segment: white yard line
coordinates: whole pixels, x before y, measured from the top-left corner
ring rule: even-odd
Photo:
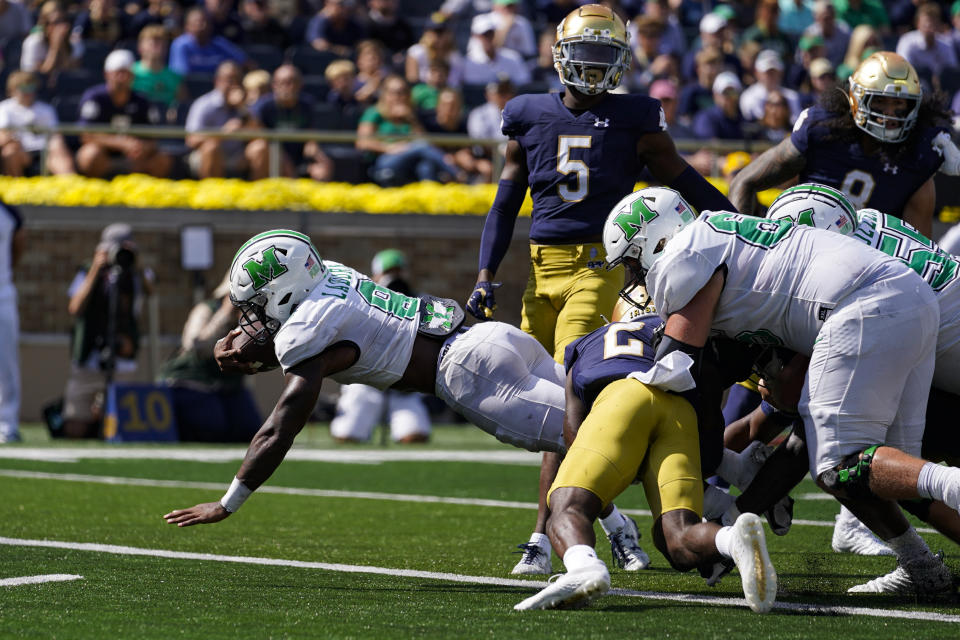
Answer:
[[[413,494],[313,489],[265,485],[259,488],[256,492],[286,495],[298,495],[328,498],[365,499],[420,503],[428,503],[520,509],[536,509],[538,504],[530,502],[507,501],[476,498],[460,498]],[[21,470],[8,470],[0,469],[0,476],[19,478],[91,483],[124,486],[138,486],[223,491],[228,485],[223,483],[166,480],[78,474],[66,474]],[[822,521],[795,519],[792,524],[803,526],[834,527],[834,521]],[[648,509],[622,509],[623,512],[631,515],[648,516],[652,515]],[[920,533],[937,533],[933,528],[917,528]]]
[[[0,537],[0,545],[64,549],[118,555],[155,557],[168,559],[223,562],[268,566],[278,566],[331,571],[450,581],[464,583],[539,589],[547,586],[545,582],[412,570],[406,570],[367,566],[292,560],[275,558],[223,555],[87,543]],[[939,614],[934,612],[821,605],[789,602],[777,602],[773,608],[817,615],[856,615],[883,618],[896,618],[958,624],[960,615]],[[714,606],[726,606],[745,607],[747,602],[740,598],[721,597],[615,589],[609,592],[614,595]]]
[[[24,576],[24,577],[0,579],[0,587],[5,587],[47,583],[50,582],[59,582],[83,579],[83,576],[70,574],[45,574],[47,575]]]

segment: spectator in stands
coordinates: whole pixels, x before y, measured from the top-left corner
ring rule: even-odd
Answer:
[[[480,139],[491,139],[500,140],[505,144],[508,138],[501,131],[502,117],[502,112],[507,102],[516,95],[515,87],[508,77],[503,77],[494,82],[488,83],[485,89],[486,102],[470,111],[467,122],[467,130],[470,137]],[[487,147],[483,152],[483,156],[489,159],[492,155],[491,150]]]
[[[814,59],[825,57],[826,49],[822,36],[803,36],[799,41],[795,60],[797,64],[790,65],[784,84],[795,89],[802,94],[807,94],[811,92],[809,69],[810,65]]]
[[[114,0],[89,0],[88,8],[79,13],[73,23],[72,37],[84,42],[93,41],[112,48],[119,43],[128,44],[127,39],[132,40],[136,33],[132,31],[132,16],[119,8]]]
[[[660,19],[645,16],[638,19],[636,27],[637,35],[637,41],[633,43],[633,52],[635,60],[630,76],[630,86],[635,90],[646,91],[651,83],[657,78],[675,76],[679,74],[673,55],[660,53],[662,38],[665,32],[666,23]]]
[[[94,124],[121,127],[156,124],[160,118],[157,109],[149,104],[147,99],[132,91],[134,56],[129,50],[115,50],[107,56],[104,66],[105,83],[91,88],[83,94],[80,104],[80,124]],[[76,156],[76,164],[80,173],[93,177],[103,177],[109,173],[144,173],[157,177],[168,176],[171,166],[171,157],[157,150],[156,142],[120,133],[87,133],[82,136],[83,143]]]
[[[305,41],[318,51],[330,51],[338,56],[348,58],[353,57],[356,44],[366,36],[363,26],[353,15],[353,0],[325,0],[322,8],[307,24],[305,35]]]
[[[681,58],[686,51],[686,42],[681,25],[675,13],[671,8],[669,0],[646,0],[643,4],[643,15],[658,20],[664,24],[657,53]],[[636,25],[640,19],[640,15],[636,15],[627,26],[631,36],[631,41],[636,41]]]
[[[152,295],[154,278],[152,270],[142,267],[138,258],[138,248],[129,225],[115,222],[104,229],[91,261],[78,269],[68,290],[69,301],[68,310],[74,321],[71,338],[71,369],[64,393],[62,434],[56,434],[71,438],[98,438],[103,417],[107,384],[114,380],[132,381],[136,370],[139,344],[138,311],[145,295]]]
[[[673,79],[661,78],[652,83],[649,90],[649,96],[660,101],[671,138],[678,140],[694,139],[696,137],[690,128],[678,121],[679,91],[676,83]]]
[[[203,0],[203,5],[210,23],[213,34],[224,38],[236,44],[240,43],[243,39],[242,26],[235,7],[235,0]]]
[[[0,49],[5,48],[8,43],[22,41],[30,31],[33,26],[33,19],[29,11],[22,2],[7,0],[0,0]],[[7,64],[15,62],[9,60]]]
[[[71,41],[71,25],[66,13],[57,0],[47,0],[41,7],[37,21],[37,28],[24,39],[21,53],[20,70],[34,72],[45,75],[54,75],[60,71],[78,66],[83,52],[82,43]]]
[[[837,15],[834,3],[827,0],[818,0],[813,6],[814,23],[804,31],[804,36],[818,36],[822,38],[826,47],[826,56],[834,65],[838,65],[844,60],[851,38],[851,27],[844,23],[837,20]]]
[[[809,0],[779,0],[780,15],[778,25],[781,31],[793,39],[798,39],[806,28],[810,26],[814,21],[813,14],[809,5]]]
[[[723,68],[739,75],[742,67],[731,40],[730,29],[727,19],[719,13],[712,12],[704,15],[699,24],[699,45],[692,46],[684,58],[681,69],[683,78],[692,78],[697,75],[696,66],[696,57],[699,51],[710,48],[716,48],[723,56]]]
[[[434,13],[424,27],[423,33],[419,41],[407,50],[405,69],[406,81],[412,85],[421,82],[427,82],[430,63],[435,60],[443,60],[449,65],[450,71],[448,78],[448,85],[458,87],[462,84],[462,73],[464,62],[463,56],[457,51],[450,26],[442,14]]]
[[[340,59],[330,63],[324,71],[324,75],[329,86],[329,90],[326,97],[326,101],[336,106],[340,109],[355,108],[360,105],[355,94],[357,88],[356,67],[350,60]]]
[[[422,122],[426,132],[431,134],[468,135],[463,106],[463,99],[459,91],[453,88],[447,87],[439,92],[435,110],[423,116]],[[475,156],[471,145],[458,146],[442,146],[447,164],[457,169],[456,179],[460,182],[489,182],[492,175],[492,164],[486,158]]]
[[[405,80],[398,76],[390,76],[385,81],[377,104],[368,108],[361,117],[358,125],[356,146],[358,150],[369,153],[373,160],[372,177],[380,186],[397,186],[417,180],[451,181],[456,173],[456,169],[447,163],[441,150],[416,137],[424,131],[416,117],[410,96],[410,89]]]
[[[778,0],[759,0],[756,6],[754,23],[744,31],[741,37],[741,42],[757,42],[762,49],[773,50],[783,59],[787,58],[791,53],[793,45],[788,36],[779,30],[779,7]]]
[[[883,47],[883,41],[876,29],[868,25],[859,25],[853,29],[843,63],[837,67],[838,77],[842,80],[846,80],[866,57]]]
[[[463,76],[463,84],[483,85],[495,80],[502,74],[506,74],[518,85],[527,84],[530,79],[530,71],[519,54],[512,50],[497,47],[495,41],[495,25],[489,16],[477,16],[471,24],[471,39],[475,44],[468,48],[468,54],[464,63]]]
[[[138,34],[148,25],[160,25],[165,29],[169,37],[180,35],[183,11],[179,3],[174,0],[147,0],[145,7],[132,17],[131,31]]]
[[[449,66],[444,60],[436,60],[430,63],[430,68],[426,82],[419,83],[413,86],[411,93],[414,106],[418,112],[433,112],[436,108],[437,99],[441,90],[446,87],[449,74]]]
[[[740,98],[740,110],[745,120],[758,120],[764,116],[764,104],[769,93],[776,90],[784,96],[790,106],[791,118],[796,119],[799,115],[801,108],[799,96],[797,92],[782,86],[783,73],[784,65],[778,53],[772,50],[764,50],[758,54],[754,66],[757,82],[746,88]]]
[[[246,45],[263,45],[272,46],[285,51],[292,43],[288,32],[275,17],[270,14],[267,0],[242,0],[239,20],[241,28],[241,44]]]
[[[406,51],[416,40],[412,26],[398,11],[399,0],[368,0],[366,20],[364,27],[367,38],[381,42],[388,51],[392,66],[399,68],[403,66]]]
[[[39,175],[41,171],[41,155],[45,149],[47,153],[46,163],[48,171],[53,174],[70,174],[75,172],[71,154],[61,134],[34,133],[23,128],[28,126],[55,127],[59,123],[56,111],[48,104],[37,99],[40,82],[33,72],[15,71],[7,79],[7,99],[0,103],[0,152],[3,173],[12,176]]]
[[[774,143],[778,143],[791,133],[792,123],[789,104],[780,90],[771,90],[765,97],[762,117],[750,126],[745,127],[747,136],[752,139],[759,139]]]
[[[225,442],[249,442],[261,425],[260,413],[250,391],[245,386],[243,373],[222,373],[213,355],[214,344],[240,321],[240,310],[230,302],[229,279],[225,278],[213,293],[212,297],[194,306],[183,328],[180,348],[174,357],[162,365],[158,382],[170,387],[173,407],[180,441]]]
[[[717,139],[744,140],[743,126],[744,120],[740,112],[740,95],[743,88],[739,78],[731,72],[726,71],[719,74],[714,82],[713,91],[715,106],[697,113],[694,119],[692,129],[697,137],[703,139]]]
[[[253,122],[260,127],[277,131],[296,131],[317,129],[312,98],[301,91],[302,79],[299,70],[291,64],[284,64],[274,72],[272,80],[272,92],[256,103],[251,110]],[[282,142],[281,147],[281,176],[294,177],[305,174],[315,180],[322,181],[329,180],[333,172],[333,163],[315,141],[305,142]],[[251,174],[254,179],[264,178],[269,175],[269,145],[265,139],[255,139],[248,144],[245,153],[250,164]]]
[[[232,133],[250,125],[249,114],[245,100],[245,93],[241,82],[242,70],[238,64],[232,61],[224,61],[217,69],[214,80],[214,89],[196,99],[191,105],[186,119],[185,128],[188,134],[184,142],[193,150],[189,157],[189,165],[194,175],[201,179],[215,177],[238,176],[246,174],[248,166],[244,153],[246,141],[200,135],[195,132],[206,130],[216,130]]]
[[[809,72],[811,84],[811,95],[807,96],[805,104],[808,106],[817,102],[823,94],[837,87],[837,77],[833,66],[827,58],[817,58],[811,62]]]
[[[357,43],[356,51],[357,87],[354,95],[358,101],[365,104],[371,104],[376,101],[383,81],[389,74],[389,69],[386,65],[385,55],[382,44],[373,40],[364,40]]]
[[[224,37],[213,34],[211,23],[202,7],[193,7],[187,11],[184,24],[185,32],[174,40],[170,48],[170,68],[182,76],[197,73],[213,74],[219,65],[227,59],[243,64],[247,62],[247,56],[240,48]]]
[[[556,40],[555,28],[550,27],[541,32],[538,42],[538,54],[532,65],[531,81],[545,86],[545,90],[558,92],[562,91],[564,86],[560,80],[558,72],[554,66],[553,55],[553,46]]]
[[[479,14],[473,18],[471,25],[471,33],[473,33],[473,22],[480,21],[483,26],[492,25],[494,31],[493,42],[496,49],[508,49],[518,54],[522,60],[532,58],[537,54],[537,43],[535,34],[531,24],[527,18],[519,13],[519,0],[492,0],[492,12]],[[483,58],[481,43],[473,39],[468,42],[467,58]]]
[[[862,24],[870,25],[876,29],[882,34],[890,33],[890,25],[888,13],[881,0],[831,0],[836,9],[838,18],[852,28]]]
[[[950,11],[951,23],[952,29],[948,32],[948,37],[954,49],[956,55],[960,60],[960,0],[956,0],[951,6]]]
[[[905,58],[912,64],[922,78],[930,77],[936,89],[940,86],[939,78],[945,69],[956,67],[958,62],[956,53],[949,40],[941,35],[943,28],[940,6],[934,2],[926,2],[918,7],[915,20],[916,30],[903,34],[897,43],[896,52]]]
[[[249,108],[270,92],[271,78],[270,73],[262,69],[258,69],[245,73],[242,84],[245,96],[244,101],[245,105]]]
[[[152,103],[162,107],[168,111],[167,121],[176,122],[176,105],[186,101],[188,97],[181,76],[167,67],[169,36],[162,26],[155,24],[145,27],[140,33],[138,39],[138,51],[141,59],[133,65],[133,90],[147,98]]]
[[[719,48],[711,45],[700,50],[696,55],[696,82],[689,83],[682,90],[679,97],[678,114],[688,122],[699,112],[714,105],[713,94],[713,83],[719,73],[723,71],[724,57]]]
[[[539,0],[533,3],[538,24],[556,25],[580,4],[582,4],[581,0]]]

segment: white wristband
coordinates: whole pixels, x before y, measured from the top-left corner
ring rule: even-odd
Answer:
[[[235,477],[227,491],[221,499],[220,503],[227,512],[232,513],[236,512],[245,501],[252,493],[252,490],[245,486],[239,479]]]

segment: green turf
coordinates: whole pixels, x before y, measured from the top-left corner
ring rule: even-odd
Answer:
[[[57,573],[81,574],[82,581],[0,588],[0,637],[129,638],[255,638],[278,637],[361,638],[584,638],[588,637],[775,638],[960,638],[960,624],[780,611],[760,617],[741,607],[713,606],[609,595],[581,611],[518,613],[510,609],[533,589],[298,568],[114,555],[84,551],[1,545],[0,578]],[[509,552],[529,535],[535,512],[525,509],[256,493],[238,514],[216,525],[178,529],[161,521],[165,511],[219,498],[219,490],[113,485],[0,476],[0,537],[123,545],[151,549],[263,557],[507,578],[516,557]],[[269,485],[535,502],[536,466],[479,463],[393,462],[374,464],[331,464],[290,460],[282,465]],[[797,526],[783,539],[768,534],[770,552],[780,578],[779,601],[938,612],[960,614],[956,600],[917,601],[912,597],[847,596],[846,588],[894,568],[892,560],[835,554],[829,550],[830,527]],[[228,483],[239,464],[148,460],[83,460],[60,463],[0,458],[0,468],[105,476]],[[613,571],[613,587],[646,591],[740,597],[739,579],[735,573],[711,590],[694,573],[677,574],[649,542],[650,517],[637,517],[654,567],[636,574]],[[432,448],[500,448],[476,429],[439,428]],[[829,501],[797,501],[796,518],[829,521],[838,508]],[[641,490],[635,486],[617,502],[627,509],[645,508]],[[38,429],[26,429],[25,447],[54,447]],[[312,426],[305,434],[310,447],[330,446],[321,429]],[[956,547],[938,535],[926,535],[932,546],[952,553]],[[609,562],[609,549],[599,544],[600,556]],[[815,491],[807,481],[797,493]],[[948,562],[956,573],[960,567],[948,554]]]

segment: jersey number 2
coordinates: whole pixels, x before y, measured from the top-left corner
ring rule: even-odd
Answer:
[[[644,354],[644,342],[639,339],[628,337],[625,343],[621,344],[620,339],[621,332],[640,331],[645,326],[645,322],[629,322],[631,323],[615,324],[610,326],[604,334],[604,359],[621,356],[631,356],[642,357]]]
[[[592,141],[592,136],[559,135],[558,140],[557,171],[565,176],[574,173],[576,177],[576,187],[572,188],[566,184],[558,185],[558,193],[561,199],[567,202],[580,202],[589,194],[589,168],[583,160],[570,158],[570,149],[581,148],[590,149]]]

